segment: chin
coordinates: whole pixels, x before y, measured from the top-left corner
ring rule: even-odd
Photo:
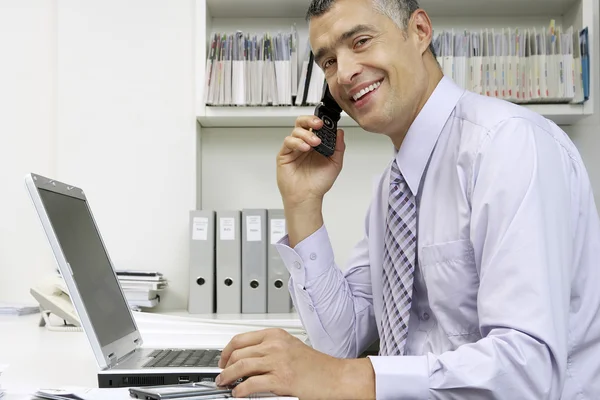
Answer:
[[[389,125],[389,121],[384,117],[380,115],[376,117],[372,115],[363,115],[358,118],[353,118],[363,130],[373,133],[382,133],[386,132]]]

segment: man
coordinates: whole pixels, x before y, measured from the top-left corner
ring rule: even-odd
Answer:
[[[311,149],[320,141],[311,132],[323,122],[300,116],[277,157],[277,175],[289,233],[277,246],[291,274],[289,289],[312,344],[312,349],[278,329],[237,335],[223,352],[219,384],[228,384],[241,377],[250,377],[236,388],[236,397],[266,391],[303,398],[454,399],[600,399],[600,290],[600,226],[587,173],[575,146],[554,123],[517,105],[467,92],[443,76],[430,49],[432,25],[415,0],[313,0],[309,11],[311,47],[338,104],[366,130],[389,136],[396,150],[379,183],[366,216],[364,237],[356,246],[345,273],[337,267],[321,212],[323,198],[341,171],[345,145],[340,129],[334,156],[327,159]],[[356,358],[379,337],[380,355]]]

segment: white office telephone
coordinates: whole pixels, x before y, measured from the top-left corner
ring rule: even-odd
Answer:
[[[40,305],[40,310],[42,315],[39,326],[46,326],[47,330],[58,331],[82,331],[81,324],[70,298],[65,284],[61,277],[57,277],[50,282],[31,288],[30,293],[36,299]],[[49,314],[53,314],[57,317],[63,320],[63,324],[59,325],[51,323]]]

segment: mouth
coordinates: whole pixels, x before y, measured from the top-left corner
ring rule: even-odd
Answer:
[[[378,81],[363,89],[350,98],[353,104],[354,102],[355,107],[360,107],[368,102],[368,101],[373,95],[373,94],[377,92],[383,81],[383,79]]]

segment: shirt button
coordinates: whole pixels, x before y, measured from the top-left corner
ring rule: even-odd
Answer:
[[[315,253],[311,253],[310,255],[310,259],[312,260],[316,260],[317,256]]]
[[[429,320],[430,316],[426,311],[424,314],[423,312],[422,319],[425,321]]]
[[[310,312],[314,312],[314,307],[312,305],[308,305],[310,306],[308,307],[310,311]]]
[[[296,269],[300,269],[301,268],[301,264],[297,261],[294,262],[294,266]]]

